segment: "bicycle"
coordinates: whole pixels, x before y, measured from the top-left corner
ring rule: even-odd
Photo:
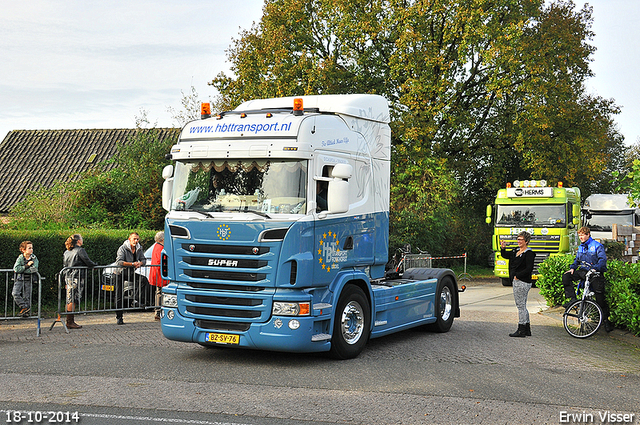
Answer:
[[[594,292],[591,291],[590,284],[591,279],[600,275],[596,270],[590,269],[586,274],[582,291],[582,297],[569,305],[563,315],[563,325],[565,329],[572,337],[584,339],[594,335],[600,327],[603,321],[603,314],[600,306],[592,299]],[[578,295],[581,288],[582,282],[581,281],[576,290],[576,295]]]

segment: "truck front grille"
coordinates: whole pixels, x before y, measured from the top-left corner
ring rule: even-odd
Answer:
[[[242,281],[255,282],[263,280],[267,277],[265,273],[238,272],[232,271],[199,270],[185,270],[185,274],[191,277],[203,279],[221,280],[232,281]]]
[[[261,315],[261,311],[241,310],[218,308],[214,308],[194,306],[187,306],[186,310],[191,313],[199,315],[214,316],[220,317],[237,318],[244,318],[248,319],[255,318],[259,318]]]
[[[206,320],[199,319],[195,321],[196,326],[203,329],[225,331],[233,331],[242,332],[247,331],[250,327],[250,323],[238,322],[229,322]]]
[[[207,329],[232,330],[240,321],[242,329],[247,323],[263,323],[269,320],[271,312],[271,297],[274,291],[275,269],[271,263],[277,259],[277,242],[272,242],[273,246],[262,244],[238,245],[195,243],[191,244],[183,243],[180,251],[179,272],[184,278],[184,314],[195,319],[197,326]]]

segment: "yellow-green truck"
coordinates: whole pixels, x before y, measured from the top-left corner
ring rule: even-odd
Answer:
[[[508,260],[501,256],[500,242],[504,241],[508,250],[517,246],[516,235],[525,230],[531,234],[529,246],[536,254],[533,278],[538,279],[538,265],[548,257],[574,253],[579,243],[577,232],[580,221],[581,203],[579,187],[564,187],[560,181],[556,187],[548,187],[546,180],[517,180],[512,183],[507,183],[507,188],[499,189],[493,205],[487,206],[486,222],[494,226],[492,241],[494,268],[494,274],[501,278],[503,286],[510,286]]]

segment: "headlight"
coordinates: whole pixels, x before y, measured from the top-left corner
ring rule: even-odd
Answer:
[[[177,295],[173,294],[167,294],[163,293],[162,296],[162,303],[163,307],[176,308],[177,308],[178,304],[177,303]]]
[[[310,302],[273,302],[272,313],[273,315],[292,316],[310,316]]]

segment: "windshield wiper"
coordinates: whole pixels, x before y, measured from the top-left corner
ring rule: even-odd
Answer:
[[[265,218],[270,219],[271,217],[267,214],[261,211],[255,210],[249,210],[248,208],[242,209],[238,208],[240,209],[236,210],[241,212],[248,213],[252,213]]]
[[[181,212],[189,212],[198,214],[203,216],[207,218],[211,218],[212,217],[208,214],[197,210],[193,210],[189,209],[190,210],[181,210]]]

